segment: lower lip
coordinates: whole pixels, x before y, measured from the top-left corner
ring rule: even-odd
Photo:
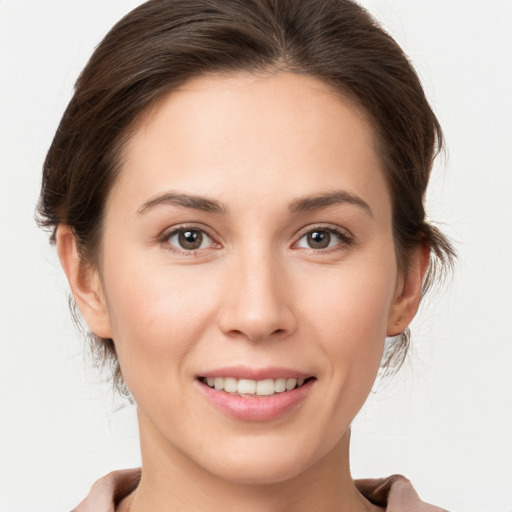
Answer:
[[[311,389],[315,379],[311,379],[300,387],[292,390],[267,396],[258,397],[234,395],[224,391],[219,391],[214,389],[199,381],[197,381],[204,396],[215,406],[223,412],[235,418],[247,421],[258,422],[269,421],[280,417],[300,405]]]

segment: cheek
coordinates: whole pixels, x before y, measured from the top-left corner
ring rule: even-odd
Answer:
[[[381,260],[380,264],[375,265],[355,263],[347,264],[344,268],[336,269],[326,275],[318,276],[317,282],[323,286],[313,286],[315,275],[310,275],[311,283],[307,287],[310,292],[309,297],[305,303],[305,310],[309,312],[305,315],[317,320],[318,328],[325,331],[324,339],[332,339],[334,344],[337,337],[344,341],[335,345],[341,350],[345,347],[349,350],[371,346],[374,342],[384,340],[386,333],[388,316],[395,292],[396,280],[396,267],[393,261],[386,263]]]
[[[326,369],[333,384],[332,393],[343,392],[345,397],[354,397],[357,402],[371,388],[379,367],[386,337],[389,311],[394,297],[397,275],[394,254],[390,250],[387,257],[382,256],[386,251],[378,253],[378,259],[372,263],[359,260],[349,263],[343,268],[334,270],[322,281],[327,284],[323,287],[307,287],[317,292],[309,294],[309,299],[305,304],[303,317],[310,320],[312,330],[316,331],[320,347],[326,359]],[[309,277],[314,280],[314,276]]]
[[[122,265],[112,266],[105,282],[106,296],[114,342],[124,377],[130,389],[140,381],[144,382],[147,375],[151,375],[160,382],[180,376],[176,369],[181,366],[185,355],[193,349],[203,334],[206,326],[211,323],[214,314],[215,290],[213,281],[191,267],[153,266],[137,266],[126,260]],[[131,268],[131,276],[122,271]]]

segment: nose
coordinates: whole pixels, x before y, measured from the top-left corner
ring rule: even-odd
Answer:
[[[268,254],[258,255],[253,253],[247,257],[237,259],[229,268],[223,303],[218,318],[220,329],[227,335],[231,337],[245,338],[251,341],[260,341],[268,339],[280,339],[290,335],[295,331],[297,323],[292,304],[293,296],[287,282],[286,273],[275,258]]]

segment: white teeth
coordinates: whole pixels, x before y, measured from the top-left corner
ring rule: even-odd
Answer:
[[[231,377],[221,378],[223,377],[209,377],[203,380],[208,386],[217,390],[235,394],[244,395],[269,396],[274,394],[292,390],[303,385],[306,380],[302,378],[298,379],[291,378],[267,379],[257,381],[249,379],[242,379],[238,380]]]
[[[275,390],[278,394],[279,393],[286,391],[286,379],[282,378],[275,380]]]
[[[287,380],[286,384],[286,388],[288,391],[293,389],[295,388],[297,384],[297,380],[292,378],[291,378]]]
[[[238,391],[237,387],[237,380],[233,378],[225,378],[224,381],[224,389],[226,392],[235,393]]]
[[[256,386],[256,394],[262,396],[266,396],[271,395],[275,393],[275,384],[273,379],[264,379],[266,380],[257,381]]]
[[[237,391],[239,395],[248,394],[255,394],[256,392],[256,381],[254,380],[242,379],[238,381]]]

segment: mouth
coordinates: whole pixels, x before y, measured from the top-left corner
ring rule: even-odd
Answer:
[[[266,367],[232,366],[213,369],[197,375],[196,380],[200,391],[205,400],[222,413],[230,417],[247,422],[262,422],[287,418],[305,402],[315,386],[317,376],[298,370],[284,367],[270,366]]]
[[[314,377],[302,378],[284,378],[255,380],[251,379],[238,379],[234,377],[216,377],[210,376],[208,377],[200,377],[199,381],[210,388],[218,391],[222,391],[236,396],[245,397],[267,397],[279,394],[284,394],[302,387],[314,379]]]

